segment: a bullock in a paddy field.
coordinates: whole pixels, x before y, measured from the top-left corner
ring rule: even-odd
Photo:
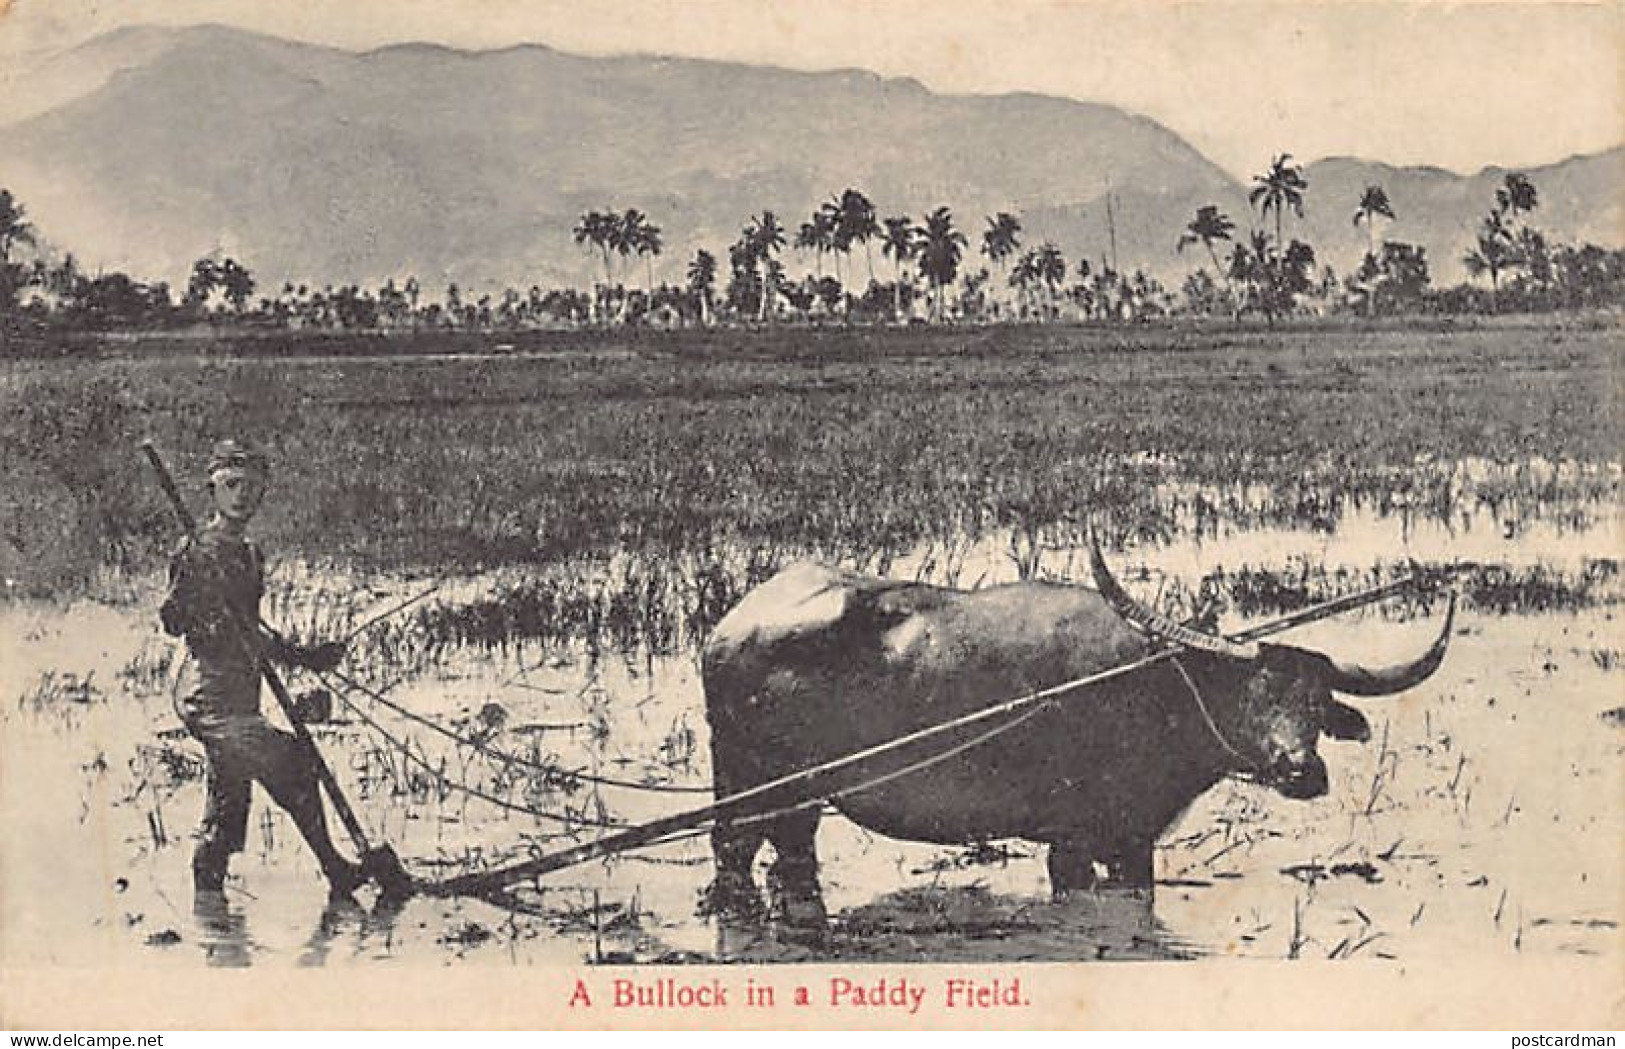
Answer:
[[[703,654],[703,677],[717,797],[725,796],[1026,695],[1143,659],[1167,639],[1177,641],[1177,656],[1069,694],[991,739],[966,729],[946,742],[953,754],[899,775],[847,778],[846,784],[873,784],[834,798],[835,807],[858,825],[894,838],[948,844],[1014,837],[1047,844],[1052,892],[1152,886],[1154,842],[1199,795],[1228,775],[1251,779],[1296,800],[1327,793],[1327,767],[1316,749],[1320,736],[1365,742],[1371,733],[1365,716],[1333,695],[1384,697],[1412,688],[1437,670],[1448,644],[1453,610],[1430,648],[1414,661],[1378,670],[1350,665],[1313,651],[1278,644],[1240,644],[1170,622],[1127,596],[1095,555],[1097,588],[1030,582],[966,591],[867,577],[808,563],[794,564],[751,593],[718,625]],[[750,868],[764,840],[776,847],[769,878],[787,915],[811,922],[822,918],[814,842],[820,807],[812,805],[753,822],[721,823],[713,830],[715,904],[725,909],[751,907],[758,899]]]

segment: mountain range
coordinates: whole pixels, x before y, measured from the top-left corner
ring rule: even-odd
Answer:
[[[665,57],[580,57],[533,44],[481,53],[414,43],[357,53],[211,26],[124,29],[58,54],[34,56],[1,79],[0,184],[12,190],[45,241],[86,264],[182,283],[193,259],[219,251],[246,263],[266,290],[291,282],[369,284],[414,273],[431,292],[452,280],[469,287],[585,284],[602,266],[572,241],[571,231],[585,210],[637,207],[662,228],[665,246],[654,279],[678,280],[697,247],[721,257],[750,216],[772,208],[792,233],[816,206],[849,186],[864,190],[883,217],[948,205],[976,251],[986,216],[1003,209],[1021,214],[1026,245],[1048,240],[1098,266],[1115,251],[1120,266],[1172,278],[1206,261],[1201,248],[1177,255],[1175,242],[1199,205],[1216,203],[1244,231],[1253,221],[1245,184],[1211,162],[1167,127],[1108,105],[1033,95],[936,95],[916,82],[852,70],[815,73]],[[1357,265],[1367,234],[1350,221],[1365,185],[1382,184],[1397,214],[1379,233],[1426,247],[1438,284],[1463,279],[1461,260],[1504,172],[1493,167],[1470,175],[1349,158],[1309,162],[1304,217],[1287,223],[1341,273]],[[1537,186],[1541,204],[1530,220],[1556,241],[1625,242],[1624,147],[1524,171]],[[861,280],[870,264],[860,248],[846,266]],[[872,265],[882,280],[892,272],[875,245]],[[813,264],[785,250],[793,272]]]

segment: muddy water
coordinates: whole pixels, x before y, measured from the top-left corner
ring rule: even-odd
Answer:
[[[476,902],[419,898],[387,911],[364,893],[358,904],[329,907],[315,867],[287,820],[257,797],[249,838],[223,900],[194,905],[188,879],[189,836],[202,802],[196,747],[179,735],[161,672],[121,677],[121,670],[160,668],[169,651],[154,629],[150,598],[124,607],[8,608],[0,625],[0,713],[4,726],[0,797],[9,836],[0,876],[5,953],[20,964],[332,966],[718,960],[1060,960],[1220,956],[1396,958],[1621,952],[1625,825],[1625,725],[1607,713],[1621,704],[1622,638],[1612,609],[1537,617],[1462,616],[1444,669],[1424,686],[1396,700],[1364,702],[1377,736],[1370,744],[1323,743],[1333,780],[1330,796],[1305,804],[1230,782],[1208,792],[1166,835],[1158,851],[1156,900],[1123,893],[1050,903],[1040,848],[1015,841],[975,850],[897,843],[829,816],[818,837],[831,930],[818,940],[767,925],[723,928],[696,910],[711,867],[704,837],[560,871],[525,893],[531,912],[514,914]],[[353,714],[318,735],[369,829],[430,877],[557,849],[604,832],[580,821],[626,825],[708,802],[708,772],[701,694],[692,658],[589,660],[582,652],[517,651],[496,655],[457,654],[415,680],[369,682],[391,700],[462,732],[488,731],[492,746],[542,765],[666,788],[658,792],[537,777],[472,752],[353,693],[358,706],[407,744],[422,763],[411,762]],[[1394,521],[1350,522],[1335,536],[1294,533],[1227,537],[1145,555],[1186,580],[1216,564],[1277,564],[1292,556],[1364,568],[1376,556],[1431,558],[1464,535],[1409,529]],[[1377,663],[1425,645],[1434,624],[1364,614],[1314,625],[1292,640]],[[1489,523],[1472,532],[1473,558],[1519,564],[1617,550],[1612,524],[1578,538],[1551,528],[1509,538]],[[965,559],[961,583],[1011,577],[1013,560],[991,546]],[[1084,571],[1076,551],[1047,551],[1041,565],[1050,574]],[[440,790],[425,765],[511,806]]]

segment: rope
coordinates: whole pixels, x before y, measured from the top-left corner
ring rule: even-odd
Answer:
[[[442,583],[438,582],[417,595],[402,601],[384,611],[370,617],[354,628],[341,641],[347,645],[374,625],[429,597],[441,588]]]
[[[990,729],[967,741],[939,754],[820,796],[767,812],[724,821],[730,828],[746,826],[775,819],[810,808],[824,805],[832,800],[870,789],[933,766],[965,752],[1013,729],[1042,713],[1056,709],[1056,704],[1050,703],[1025,712],[1008,724]],[[708,826],[674,834],[651,843],[655,845],[673,844],[711,833],[712,827]]]
[[[439,734],[461,746],[467,746],[486,757],[532,769],[550,775],[604,786],[655,793],[712,794],[712,788],[671,784],[646,784],[589,773],[581,770],[567,770],[555,765],[550,765],[493,747],[488,744],[462,735],[434,720],[404,707],[337,670],[329,671],[334,678],[404,718]]]
[[[1000,714],[1016,716],[947,749],[885,773],[768,811],[733,819],[718,819],[714,811],[783,785],[779,782],[761,785],[728,796],[703,809],[644,824],[553,855],[499,869],[457,877],[436,887],[444,895],[470,895],[497,902],[497,897],[511,898],[504,887],[523,877],[571,866],[636,847],[649,847],[670,844],[700,836],[719,823],[730,827],[747,826],[824,804],[827,800],[869,789],[939,764],[986,742],[1056,707],[1053,697],[1047,702],[1014,711],[996,707],[974,716],[983,718],[997,709]],[[940,730],[940,726],[905,738],[928,738]],[[685,823],[692,825],[674,826],[664,833],[653,830],[662,824]]]
[[[444,786],[470,795],[502,809],[558,823],[572,828],[593,827],[604,829],[625,829],[626,824],[592,819],[588,817],[562,816],[558,814],[514,803],[498,797],[471,785],[454,780],[413,752],[411,748],[349,699],[341,695],[341,699],[349,709],[390,744]]]
[[[1222,748],[1248,769],[1257,771],[1258,763],[1243,755],[1229,742],[1218,727],[1202,697],[1199,689],[1178,658],[1174,658],[1170,661],[1186,685],[1205,723]]]

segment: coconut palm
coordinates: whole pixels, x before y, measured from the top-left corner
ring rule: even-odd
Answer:
[[[1007,262],[1020,248],[1021,224],[1018,217],[1010,213],[1001,211],[985,219],[987,225],[983,234],[981,252],[1000,269],[1002,275],[1006,269]]]
[[[595,319],[603,319],[607,324],[607,308],[609,289],[613,282],[610,253],[613,239],[617,236],[618,217],[611,211],[590,210],[582,215],[573,231],[573,237],[576,244],[590,250],[597,250],[601,256],[605,277],[602,291],[593,295],[590,308]]]
[[[1393,221],[1395,215],[1385,190],[1379,185],[1373,184],[1365,188],[1358,207],[1353,216],[1353,224],[1357,227],[1364,222],[1368,235],[1367,268],[1373,271],[1367,295],[1368,315],[1374,317],[1377,285],[1377,279],[1374,272],[1378,263],[1375,221],[1378,215]]]
[[[928,215],[923,225],[917,228],[919,266],[930,282],[935,293],[935,314],[939,323],[943,317],[943,296],[946,287],[956,279],[960,262],[967,243],[966,236],[954,227],[951,211],[947,206],[940,206]]]
[[[1395,217],[1391,202],[1382,186],[1374,184],[1366,187],[1363,193],[1358,207],[1353,216],[1353,224],[1357,227],[1363,223],[1367,228],[1369,244],[1368,255],[1376,257],[1375,228],[1375,220],[1378,215],[1392,221]]]
[[[614,220],[609,238],[610,247],[624,259],[629,258],[636,250],[641,234],[647,220],[643,213],[635,208],[628,208]]]
[[[785,245],[784,230],[772,210],[764,210],[759,216],[751,220],[745,231],[745,240],[751,257],[761,270],[762,289],[759,320],[765,321],[769,314],[770,304],[776,293],[776,282],[772,280],[777,261],[774,257]]]
[[[869,246],[870,239],[881,233],[873,203],[859,190],[849,188],[844,190],[835,203],[836,227],[836,245],[843,254],[849,251],[852,244],[860,243],[864,246],[870,284],[874,279],[872,257]]]
[[[882,238],[882,252],[893,259],[896,273],[896,281],[894,285],[894,319],[901,320],[902,309],[901,298],[905,265],[915,256],[917,248],[916,230],[910,218],[905,215],[889,217],[884,220]]]
[[[1216,205],[1205,205],[1200,207],[1176,243],[1176,251],[1181,253],[1190,244],[1201,243],[1208,252],[1216,272],[1222,275],[1225,271],[1218,258],[1214,246],[1218,241],[1230,241],[1235,225]]]
[[[647,217],[638,208],[628,208],[619,215],[611,215],[606,240],[608,247],[625,261],[635,254],[646,257],[650,251],[649,234],[652,229],[656,245],[654,251],[658,253],[659,228],[650,226]],[[623,291],[618,319],[624,323],[628,317],[631,306],[631,294]],[[650,293],[652,296],[652,258],[650,264]]]
[[[1039,281],[1036,249],[1030,249],[1019,256],[1008,277],[1008,284],[1019,292],[1019,298],[1023,308],[1028,307],[1034,297],[1033,292]]]
[[[604,267],[606,285],[612,281],[610,253],[610,243],[617,221],[616,217],[612,212],[592,210],[583,214],[573,232],[574,241],[578,245],[598,250],[601,254]]]
[[[1051,314],[1055,311],[1056,292],[1066,279],[1067,268],[1063,253],[1052,243],[1046,242],[1037,249],[1034,266],[1036,276],[1045,290],[1047,309]]]
[[[819,206],[813,213],[812,220],[821,232],[827,231],[829,243],[828,251],[832,257],[835,279],[845,287],[845,279],[841,263],[843,258],[850,252],[851,243],[841,225],[840,201],[838,197],[833,197]]]
[[[717,270],[717,259],[704,248],[698,250],[687,268],[687,276],[688,288],[699,302],[702,325],[707,326],[711,325],[711,303]]]
[[[1289,207],[1301,218],[1303,214],[1303,199],[1308,187],[1301,168],[1290,163],[1291,154],[1282,154],[1275,157],[1268,171],[1253,178],[1254,186],[1249,195],[1249,204],[1260,208],[1261,219],[1267,221],[1272,209],[1275,214],[1277,251],[1283,241],[1283,218],[1285,209]]]
[[[653,293],[652,268],[653,259],[661,254],[663,250],[662,230],[635,211],[628,211],[627,216],[636,218],[636,223],[628,232],[633,252],[646,260],[646,289],[652,306]]]
[[[813,251],[815,256],[815,272],[819,278],[823,278],[822,261],[825,253],[834,250],[835,222],[827,210],[820,208],[814,211],[808,221],[802,223],[796,237],[794,246],[798,249]]]

